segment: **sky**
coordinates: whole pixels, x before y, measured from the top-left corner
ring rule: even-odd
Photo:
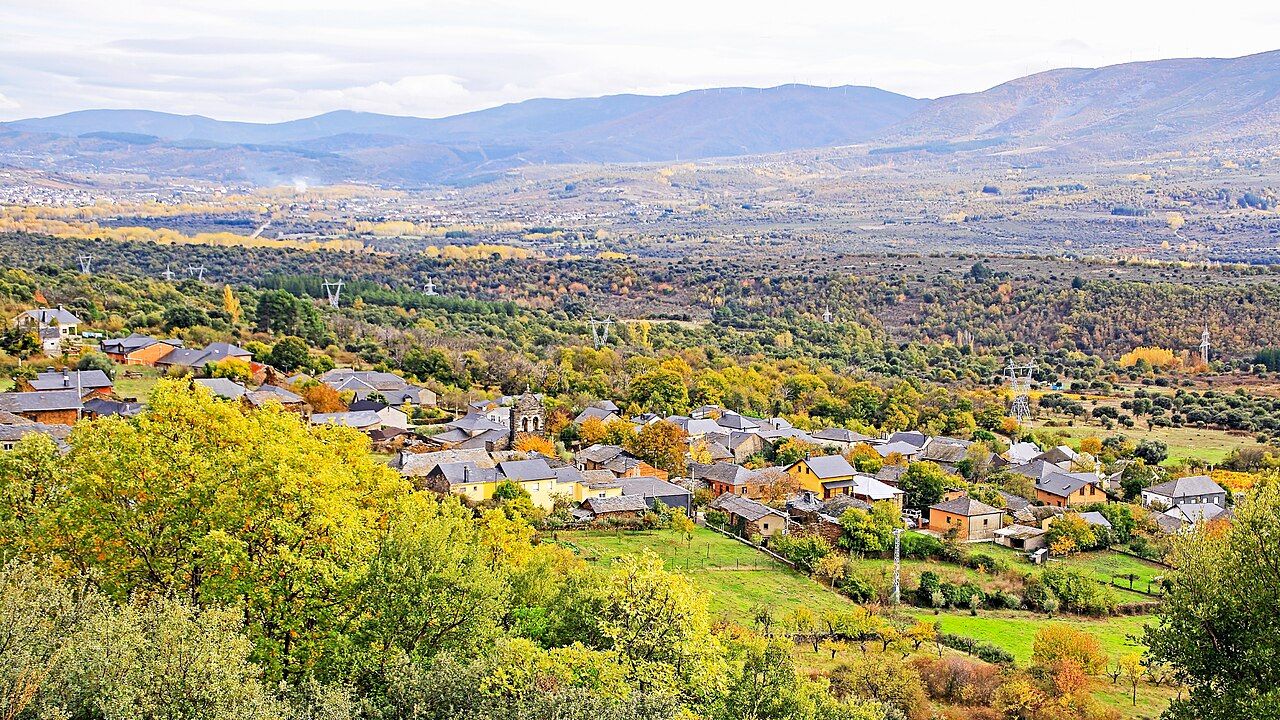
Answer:
[[[1058,67],[1086,67],[1171,57],[1231,57],[1280,48],[1280,5],[1273,1],[1237,0],[1231,3],[1074,0],[1054,3],[1025,0],[874,2],[645,0],[639,3],[604,0],[391,1],[377,0],[166,0],[3,0],[0,4],[0,121],[95,108],[139,108],[254,122],[275,122],[339,109],[438,117],[536,97],[578,97],[622,93],[666,94],[704,87],[738,86],[765,87],[794,82],[828,86],[869,85],[922,98],[978,91],[1016,77]]]

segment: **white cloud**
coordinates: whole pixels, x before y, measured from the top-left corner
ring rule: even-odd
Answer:
[[[365,0],[359,4],[335,0],[115,0],[7,0],[0,9],[0,102],[0,118],[50,114],[89,107],[141,107],[243,120],[283,120],[341,108],[436,117],[539,96],[566,97],[624,92],[665,92],[724,85],[764,86],[790,82],[873,85],[921,97],[975,91],[1024,74],[1062,66],[1093,66],[1139,59],[1191,55],[1232,56],[1273,49],[1280,34],[1280,14],[1246,6],[1227,13],[1198,1],[1170,0],[1156,13],[1138,3],[1076,0],[1069,12],[1024,0],[988,0],[981,7],[944,0],[878,4],[803,0],[647,0],[643,5],[579,0],[485,0]]]

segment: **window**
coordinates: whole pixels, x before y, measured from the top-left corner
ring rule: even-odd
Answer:
[[[598,493],[598,497],[600,498],[604,498],[606,497],[606,493],[602,491]]]
[[[762,524],[764,525],[762,526],[764,530],[768,530],[769,529],[769,525],[767,522]]]
[[[539,490],[539,486],[536,482],[534,485],[533,483],[532,490],[533,492],[537,492]]]
[[[983,521],[983,525],[986,526],[989,524],[989,520],[988,518],[984,518]]]

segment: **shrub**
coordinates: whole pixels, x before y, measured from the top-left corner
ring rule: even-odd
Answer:
[[[1077,571],[1065,568],[1054,568],[1045,570],[1041,577],[1044,584],[1061,603],[1063,608],[1069,611],[1092,615],[1104,615],[1113,613],[1118,603],[1116,596],[1109,586],[1103,585],[1096,580]]]

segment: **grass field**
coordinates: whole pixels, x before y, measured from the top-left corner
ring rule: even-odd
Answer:
[[[691,541],[686,543],[682,536],[670,531],[625,532],[616,533],[605,531],[560,532],[558,540],[571,547],[589,561],[607,564],[618,556],[638,554],[645,549],[653,551],[663,559],[667,569],[696,576],[698,584],[708,589],[711,613],[742,623],[750,623],[751,607],[764,603],[781,615],[794,607],[805,606],[819,612],[850,609],[853,605],[851,601],[748,546],[704,528],[697,528]]]
[[[1020,611],[980,611],[976,617],[964,612],[944,612],[937,615],[927,612],[915,612],[914,616],[923,620],[940,622],[943,632],[963,635],[994,644],[1009,651],[1020,665],[1026,665],[1031,660],[1033,640],[1037,631],[1048,624],[1064,624],[1095,636],[1112,657],[1141,650],[1141,646],[1134,638],[1142,635],[1144,625],[1152,621],[1146,616],[1121,616],[1099,619],[1087,619],[1074,616],[1051,617]]]
[[[1179,461],[1188,460],[1211,464],[1219,463],[1236,448],[1256,446],[1256,442],[1252,436],[1234,435],[1222,430],[1168,427],[1149,430],[1145,428],[1118,428],[1110,431],[1097,425],[1074,425],[1076,426],[1043,428],[1053,432],[1060,432],[1070,440],[1068,444],[1078,448],[1080,439],[1091,436],[1102,438],[1116,434],[1122,434],[1137,442],[1150,439],[1163,442],[1168,446],[1169,457],[1165,464],[1173,464]],[[1041,428],[1042,424],[1036,424],[1036,428]]]
[[[115,392],[119,398],[136,398],[141,401],[145,402],[158,381],[164,374],[161,370],[152,367],[140,366],[123,366],[118,368],[114,382]],[[140,374],[141,378],[132,378],[126,377],[126,372]]]
[[[1119,577],[1132,573],[1138,577],[1133,584],[1134,589],[1144,590],[1158,578],[1168,572],[1168,568],[1121,553],[1109,551],[1100,551],[1078,554],[1067,558],[1051,561],[1086,572],[1103,581],[1111,583],[1113,578],[1117,578],[1117,582],[1127,586],[1128,581]]]

